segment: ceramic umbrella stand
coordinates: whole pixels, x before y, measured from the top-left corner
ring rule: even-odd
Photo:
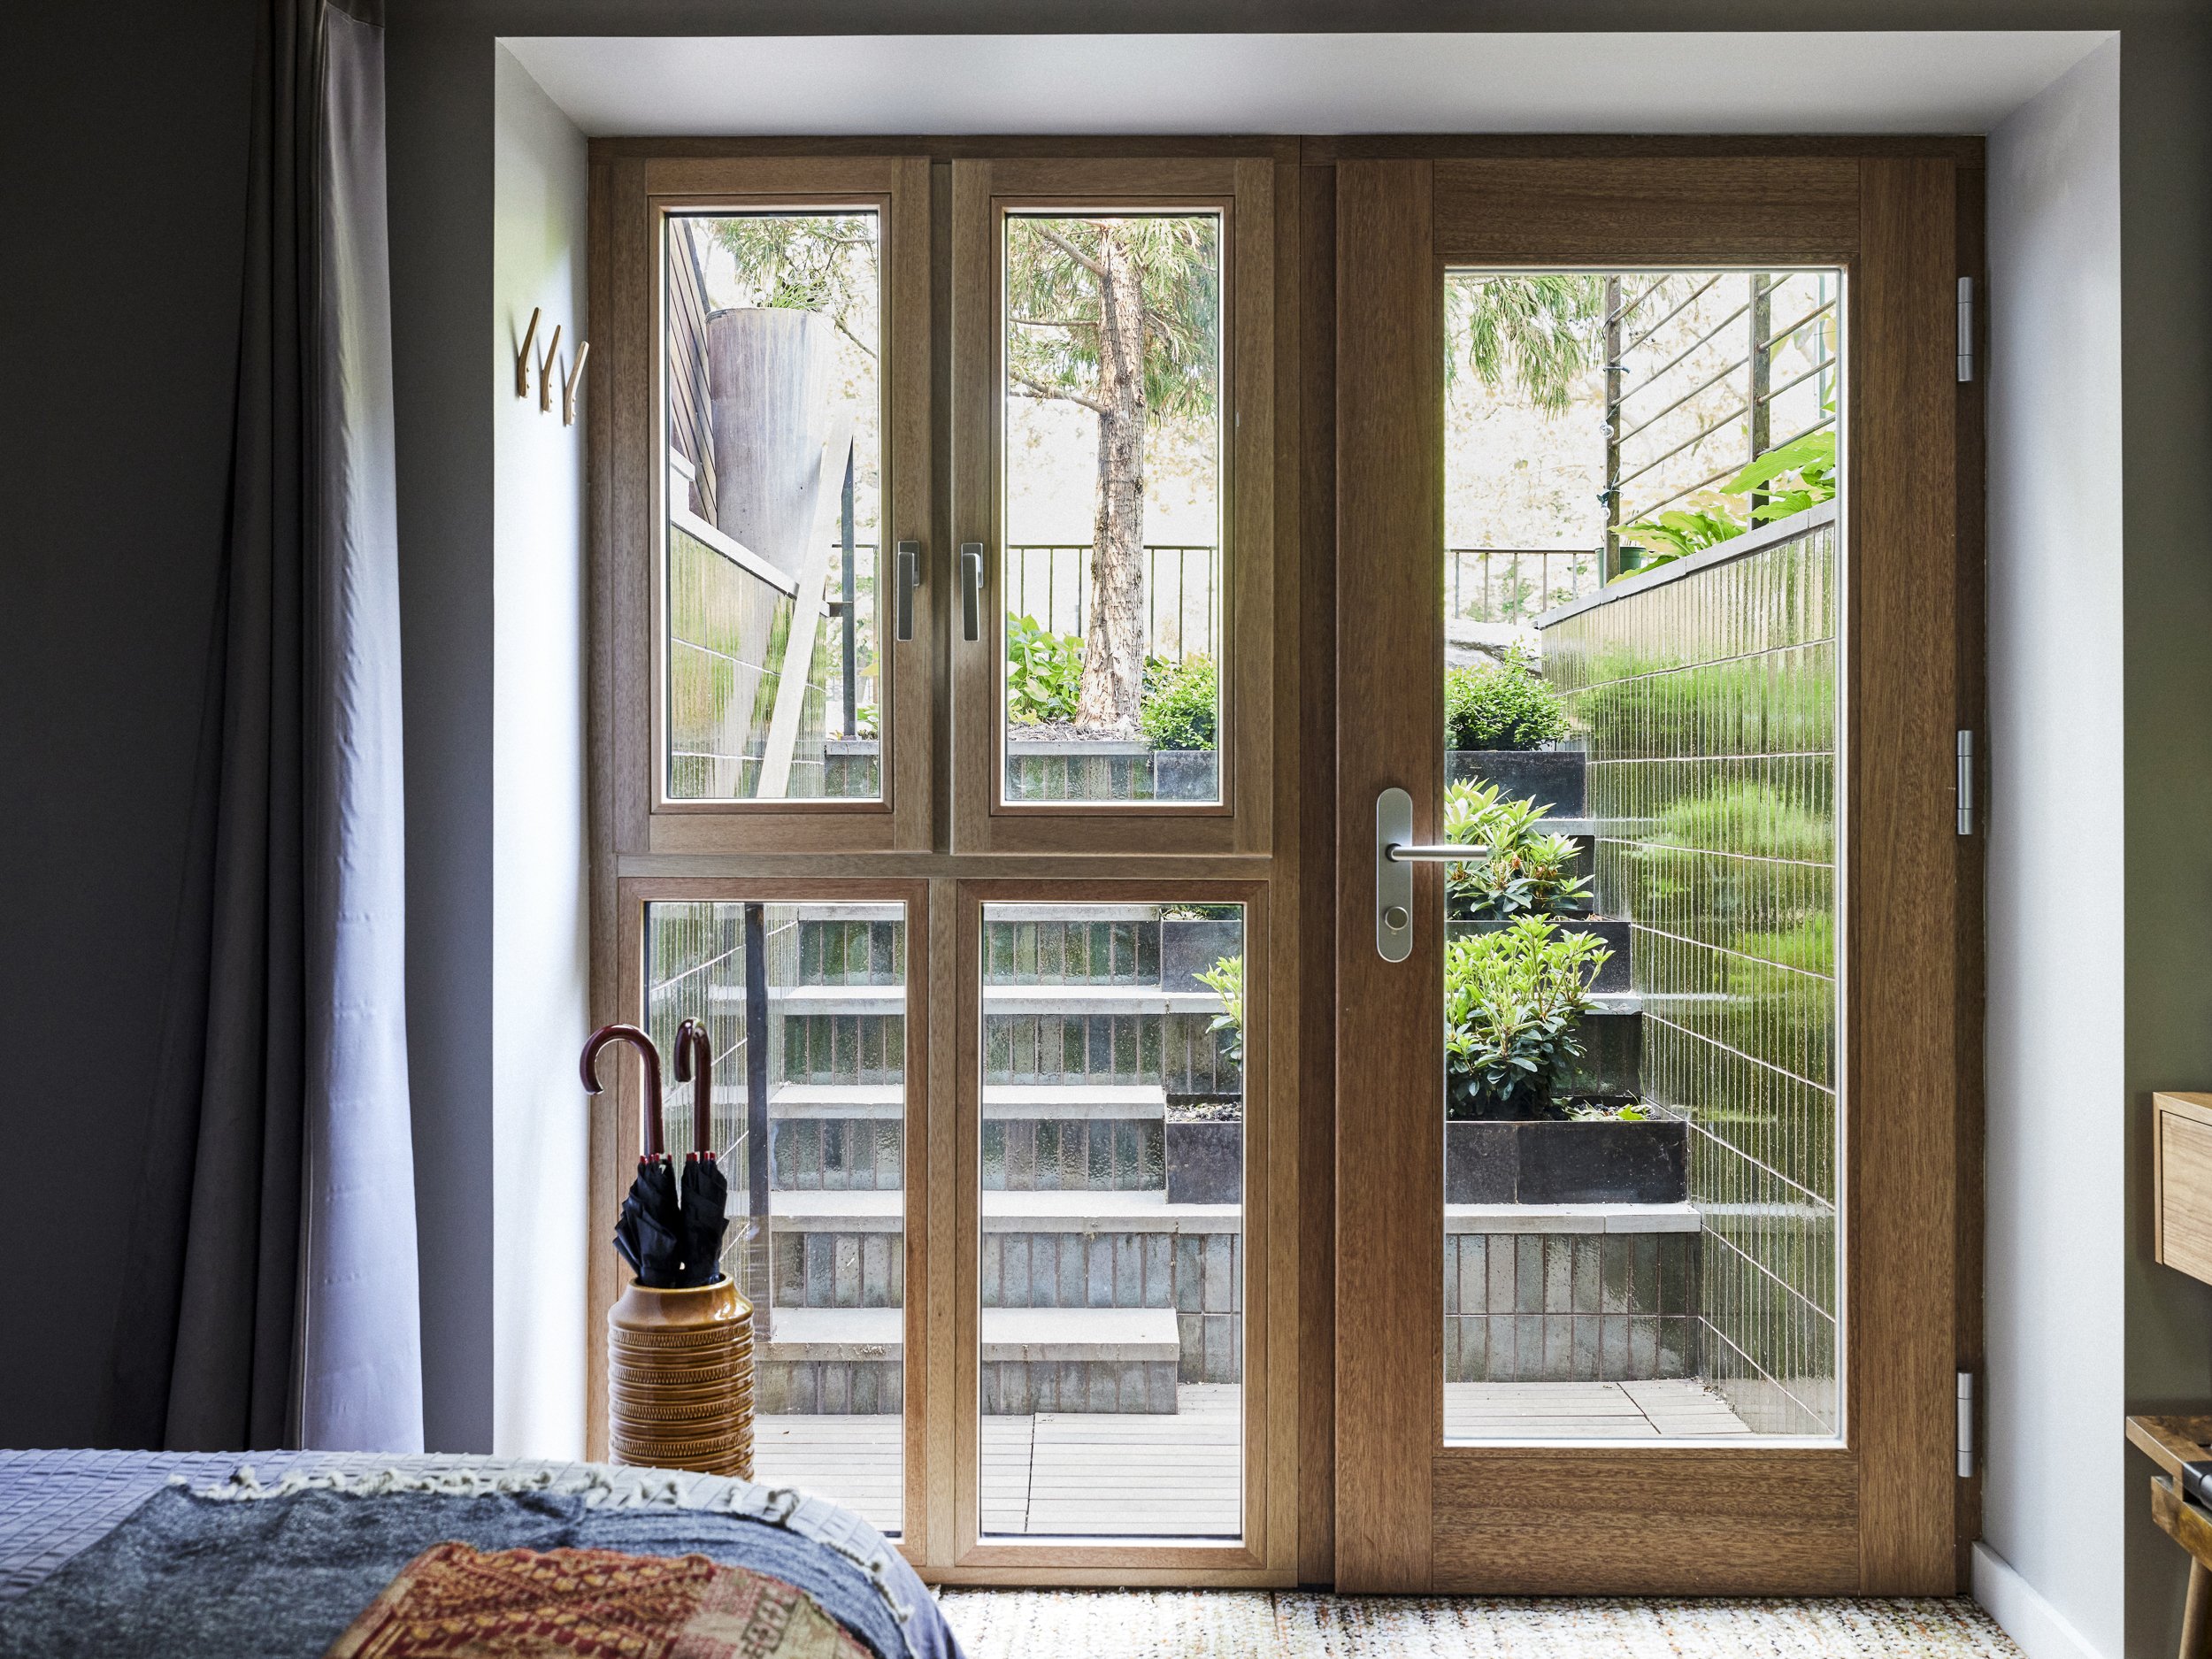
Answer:
[[[632,1282],[610,1312],[608,1333],[611,1455],[617,1463],[750,1478],[753,1444],[753,1360],[751,1308],[728,1278],[694,1288],[656,1289]]]

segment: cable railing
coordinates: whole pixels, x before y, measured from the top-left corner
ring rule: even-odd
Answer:
[[[1446,549],[1446,601],[1449,618],[1496,623],[1532,622],[1540,612],[1594,590],[1601,584],[1602,555],[1595,549],[1517,549],[1452,548]]]
[[[1604,573],[1618,570],[1620,556],[1613,528],[1686,505],[1732,478],[1757,456],[1833,425],[1840,365],[1837,350],[1839,291],[1837,273],[1818,271],[1666,274],[1641,285],[1612,277],[1607,283],[1605,393],[1607,446],[1604,497],[1609,513]],[[1795,320],[1777,330],[1772,315],[1778,307]]]
[[[1146,652],[1171,661],[1201,655],[1219,659],[1220,618],[1217,549],[1209,544],[1145,544]],[[1004,549],[1004,588],[1008,614],[1029,617],[1050,632],[1083,636],[1087,621],[1093,548],[1090,543],[1010,543]]]

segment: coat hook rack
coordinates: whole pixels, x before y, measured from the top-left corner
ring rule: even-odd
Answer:
[[[541,412],[549,412],[551,406],[551,386],[550,374],[557,360],[562,331],[561,326],[557,325],[547,349],[538,366],[540,380],[539,403]]]
[[[517,352],[515,363],[516,395],[518,398],[528,396],[530,367],[532,360],[532,344],[541,315],[541,308],[534,308],[530,321]]]
[[[588,341],[580,341],[563,388],[563,426],[573,426],[575,418],[575,399],[581,375],[590,348]]]

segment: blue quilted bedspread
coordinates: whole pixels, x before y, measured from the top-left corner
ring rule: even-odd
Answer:
[[[795,1583],[882,1659],[959,1659],[957,1646],[926,1591],[888,1543],[856,1517],[821,1500],[740,1481],[591,1466],[452,1458],[384,1459],[309,1454],[201,1455],[81,1453],[0,1453],[0,1656],[164,1655],[165,1659],[287,1659],[319,1655],[414,1555],[437,1542],[457,1540],[486,1549],[583,1548],[657,1555],[699,1554]]]

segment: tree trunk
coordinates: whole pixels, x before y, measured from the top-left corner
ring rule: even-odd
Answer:
[[[1101,237],[1098,480],[1083,672],[1079,693],[1078,725],[1125,737],[1136,731],[1146,649],[1144,601],[1144,440],[1147,415],[1143,371],[1145,321],[1141,266],[1118,234],[1110,228]]]

